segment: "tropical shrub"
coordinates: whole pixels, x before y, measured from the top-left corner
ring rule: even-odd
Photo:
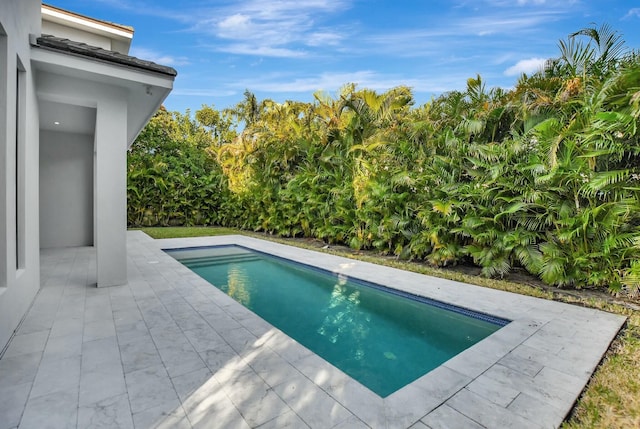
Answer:
[[[208,151],[211,141],[209,133],[189,118],[189,114],[181,115],[160,109],[138,137],[128,152],[128,182],[127,186],[128,208],[128,223],[132,226],[205,225],[219,224],[224,220],[220,208],[223,201],[229,198],[226,179],[217,163]]]
[[[580,30],[559,43],[560,57],[549,61],[543,71],[521,77],[513,90],[487,89],[480,75],[469,79],[465,90],[446,93],[421,106],[415,106],[410,88],[400,87],[381,93],[347,84],[335,97],[318,92],[313,103],[260,101],[249,90],[239,105],[221,112],[205,105],[195,116],[160,111],[143,131],[129,153],[129,221],[131,225],[219,224],[286,236],[312,237],[442,266],[463,263],[477,264],[485,276],[503,276],[515,269],[523,269],[547,283],[561,287],[605,287],[615,292],[640,290],[640,144],[638,130],[640,111],[640,61],[637,53],[627,50],[618,34],[605,26]]]

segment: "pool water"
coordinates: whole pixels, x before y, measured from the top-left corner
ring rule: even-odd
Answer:
[[[336,275],[332,273],[237,246],[217,246],[204,248],[166,250],[169,254],[237,301],[380,396],[385,397],[415,380],[504,326],[508,321],[450,306],[446,304],[412,296],[380,286]]]

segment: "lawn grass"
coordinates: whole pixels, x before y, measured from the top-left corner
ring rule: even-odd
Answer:
[[[574,408],[569,418],[562,427],[566,429],[593,428],[640,428],[640,311],[631,306],[592,296],[578,296],[516,282],[485,278],[448,270],[437,269],[423,264],[399,261],[394,259],[368,254],[361,254],[339,248],[318,246],[304,241],[287,239],[228,228],[208,227],[169,227],[165,228],[142,228],[143,231],[154,238],[171,238],[241,234],[364,261],[491,288],[599,309],[623,315],[628,317],[627,324],[616,338]]]
[[[139,228],[154,239],[175,238],[200,237],[201,236],[213,236],[235,234],[239,232],[234,229],[218,227],[209,227],[197,226],[195,227],[155,227]]]

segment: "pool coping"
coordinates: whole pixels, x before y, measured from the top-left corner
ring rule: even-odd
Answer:
[[[233,371],[222,372],[215,377],[224,387],[237,388],[234,378],[246,366],[256,372],[295,412],[293,393],[298,397],[307,389],[320,390],[355,416],[355,421],[369,427],[402,428],[423,424],[434,428],[447,421],[450,426],[456,422],[467,427],[558,427],[567,415],[626,318],[605,312],[438,278],[240,235],[154,240],[144,243],[162,249],[235,244],[330,271],[510,320],[509,324],[417,380],[383,399],[213,287],[163,251],[152,255],[164,266],[173,266],[190,283],[209,296],[256,338],[243,352]],[[325,427],[335,427],[329,413]]]

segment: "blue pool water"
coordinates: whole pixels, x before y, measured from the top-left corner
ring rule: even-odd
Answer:
[[[167,250],[169,254],[237,301],[382,397],[387,396],[410,383],[505,325],[508,321],[450,306],[446,304],[412,296],[380,286],[353,279],[346,279],[325,271],[237,246],[217,246],[204,248]]]

